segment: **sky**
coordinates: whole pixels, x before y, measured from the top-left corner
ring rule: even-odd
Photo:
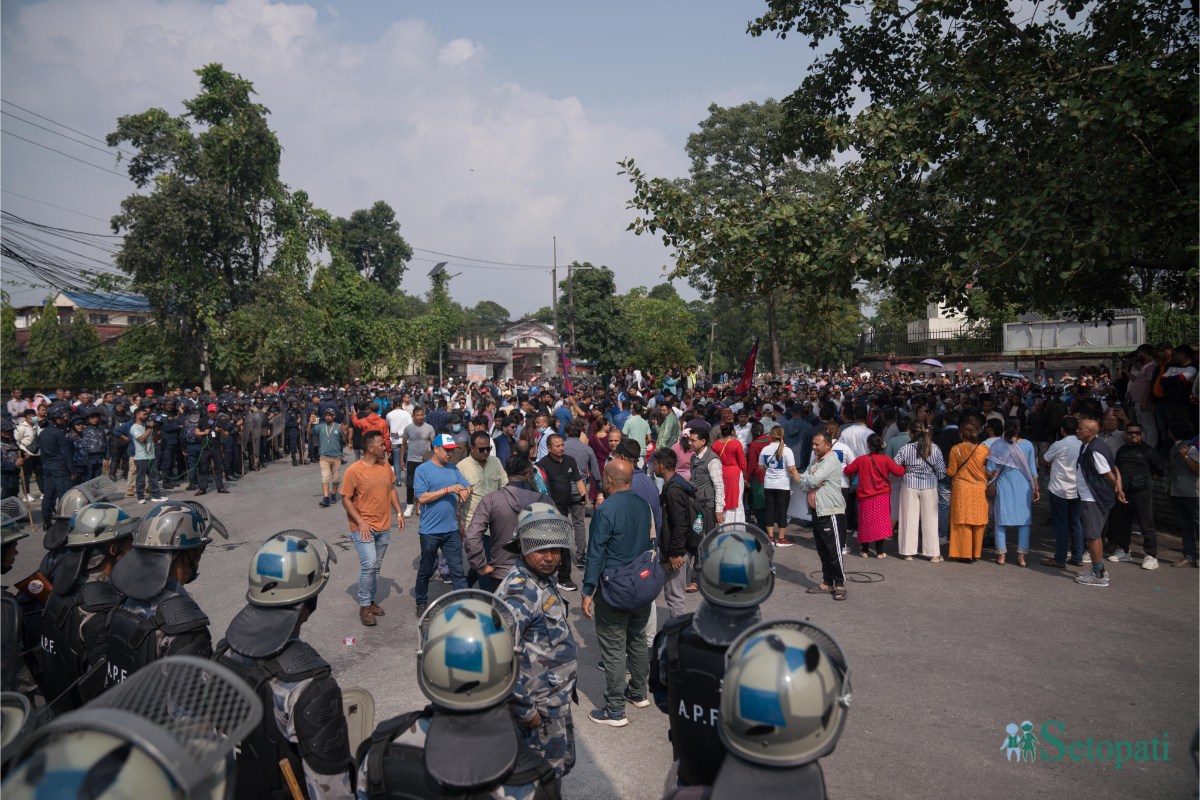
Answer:
[[[798,86],[813,55],[805,41],[749,37],[745,25],[766,8],[764,0],[676,0],[598,3],[394,2],[375,0],[313,4],[264,0],[57,0],[6,2],[0,8],[0,131],[0,208],[25,219],[72,230],[111,234],[107,221],[134,187],[103,140],[119,116],[159,106],[175,116],[199,88],[194,69],[213,61],[253,82],[283,148],[281,177],[293,189],[305,189],[315,204],[340,217],[384,199],[395,209],[403,237],[416,249],[400,288],[424,295],[434,262],[450,261],[452,297],[468,307],[483,299],[498,301],[516,318],[551,302],[550,266],[576,260],[613,268],[620,291],[660,283],[671,255],[658,238],[629,233],[631,186],[616,162],[632,156],[650,176],[675,177],[687,174],[686,142],[713,102],[723,106],[786,96]],[[29,276],[5,259],[0,265],[4,286],[16,305],[39,302],[51,290],[26,286]],[[107,261],[107,252],[71,245],[80,254]],[[681,282],[675,283],[685,296],[696,296]]]

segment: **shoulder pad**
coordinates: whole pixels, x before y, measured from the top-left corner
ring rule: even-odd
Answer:
[[[195,601],[190,597],[182,595],[175,595],[160,603],[155,614],[161,622],[160,629],[168,635],[175,635],[207,627],[210,621]]]
[[[274,659],[278,666],[278,670],[273,670],[273,675],[286,680],[300,680],[311,677],[318,677],[331,673],[331,667],[309,644],[297,640],[283,649]]]
[[[121,593],[107,581],[91,581],[83,585],[80,591],[80,604],[83,610],[89,612],[97,612],[106,610],[120,603],[123,599]]]

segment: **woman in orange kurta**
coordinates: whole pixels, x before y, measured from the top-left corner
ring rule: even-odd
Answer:
[[[988,448],[977,443],[978,430],[972,423],[966,423],[960,429],[961,443],[951,449],[946,474],[952,478],[951,491],[949,557],[973,561],[982,557],[982,546],[984,531],[988,521],[988,503],[986,495],[987,477],[986,461],[989,454]]]

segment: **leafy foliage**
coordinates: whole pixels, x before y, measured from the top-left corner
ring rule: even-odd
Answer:
[[[407,265],[413,254],[412,249],[400,234],[400,225],[391,206],[382,199],[374,203],[370,209],[360,209],[353,212],[349,218],[337,218],[334,223],[340,235],[337,246],[363,276],[380,285],[386,292],[392,292],[399,286]]]
[[[1047,311],[1073,309],[1087,316],[1131,304],[1131,269],[1154,269],[1169,275],[1173,294],[1197,304],[1197,15],[1183,3],[1148,3],[1135,0],[1061,0],[1033,5],[949,0],[868,3],[863,0],[768,0],[768,11],[748,26],[752,35],[798,33],[825,53],[787,101],[787,146],[810,158],[824,159],[836,152],[855,154],[838,172],[843,191],[831,204],[825,249],[856,264],[856,277],[889,285],[901,299],[920,303],[939,300],[966,311],[972,287],[982,287],[994,303]]]

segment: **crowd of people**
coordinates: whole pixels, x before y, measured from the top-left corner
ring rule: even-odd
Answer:
[[[580,591],[582,614],[595,624],[606,682],[602,705],[587,716],[594,724],[627,726],[626,706],[658,705],[669,714],[680,785],[712,782],[719,764],[697,754],[737,752],[765,728],[716,691],[729,644],[763,624],[757,610],[772,588],[774,554],[810,528],[822,579],[806,591],[846,601],[846,557],[976,563],[990,546],[997,564],[1029,565],[1035,504],[1047,494],[1056,544],[1039,563],[1058,569],[1079,568],[1077,584],[1107,587],[1110,565],[1132,561],[1133,522],[1142,534],[1142,569],[1159,567],[1155,494],[1168,495],[1183,553],[1172,565],[1196,567],[1200,500],[1196,367],[1190,346],[1139,348],[1114,377],[1100,366],[1055,380],[1043,364],[1034,375],[811,372],[761,379],[745,391],[674,369],[661,376],[633,371],[595,378],[408,383],[172,390],[40,398],[14,390],[4,421],[4,494],[31,501],[41,491],[43,529],[62,519],[71,488],[102,473],[128,482],[127,495],[156,504],[135,533],[121,527],[119,507],[103,504],[59,551],[95,547],[95,557],[43,561],[43,571],[68,587],[104,581],[112,597],[78,596],[79,613],[93,614],[88,603],[108,602],[106,681],[116,685],[149,661],[180,653],[213,655],[206,619],[185,589],[216,524],[197,502],[165,499],[185,477],[197,495],[275,463],[320,464],[321,508],[340,505],[359,560],[358,621],[373,628],[386,613],[375,593],[392,529],[416,523],[420,546],[413,610],[425,638],[418,675],[436,711],[387,730],[368,751],[381,760],[400,742],[431,747],[437,713],[480,714],[506,704],[522,746],[540,758],[527,775],[559,785],[575,763],[571,702],[578,668],[564,594]],[[328,550],[306,539],[279,535],[256,557],[262,580],[227,635],[222,660],[248,680],[279,680],[285,708],[299,702],[298,677],[329,676],[318,656],[300,648],[280,662],[315,605],[315,591],[280,592],[304,558],[308,574],[328,574]],[[438,624],[455,637],[456,595],[489,635],[504,632],[517,643],[517,664],[504,673],[497,649],[471,654],[432,647]],[[332,759],[298,759],[310,796],[346,796],[355,768],[346,753]],[[816,651],[760,669],[830,669],[845,675],[844,657],[821,632]],[[284,722],[270,754],[331,733]],[[799,768],[831,749],[836,733],[820,737],[820,746],[777,762]],[[706,684],[679,671],[680,647],[706,665]],[[358,760],[358,795],[387,781]],[[704,714],[744,728],[698,733]],[[785,653],[797,626],[770,629]],[[467,664],[492,676],[472,683],[456,672]],[[430,601],[430,584],[436,575],[454,590]],[[830,714],[849,700],[839,689],[824,699]],[[492,796],[531,797],[521,783]],[[700,609],[687,615],[684,597],[700,592]],[[660,628],[656,620],[659,595],[670,617]],[[77,670],[100,660],[85,647]],[[149,645],[142,629],[159,623]],[[162,628],[164,604],[174,627]],[[738,652],[755,654],[753,637]],[[273,673],[254,671],[269,659]]]

